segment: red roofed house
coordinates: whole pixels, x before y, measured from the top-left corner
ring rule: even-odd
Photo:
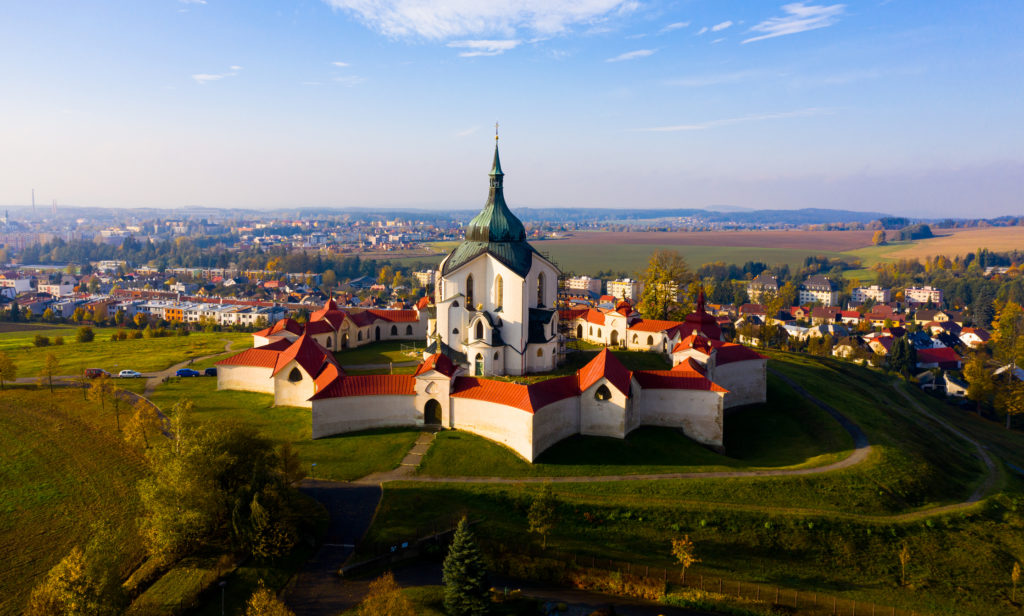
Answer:
[[[217,362],[218,389],[227,389],[260,392],[274,395],[276,405],[311,407],[310,398],[334,377],[344,374],[331,352],[319,344],[307,333],[292,341],[281,338],[267,345],[250,349],[226,359]]]
[[[921,349],[917,350],[917,368],[922,369],[928,369],[937,367],[947,370],[958,370],[962,368],[962,358],[952,349],[948,347],[939,347],[941,348]]]
[[[762,403],[766,401],[766,381],[767,359],[746,346],[714,339],[696,334],[691,334],[677,344],[672,351],[672,363],[677,368],[689,362],[697,362],[703,369],[709,380],[728,390],[724,400],[724,408],[747,404]]]

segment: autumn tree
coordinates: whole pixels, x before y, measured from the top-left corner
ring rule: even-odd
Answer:
[[[1011,593],[1011,602],[1015,602],[1015,596],[1016,588],[1021,578],[1021,565],[1019,561],[1015,561],[1012,568],[1011,573],[1012,590]]]
[[[678,296],[680,290],[688,281],[689,276],[687,264],[679,252],[671,250],[658,250],[652,254],[642,278],[644,286],[638,307],[641,316],[646,319],[664,320],[684,317]]]
[[[53,392],[53,377],[59,372],[60,366],[60,360],[54,353],[50,352],[46,356],[39,375],[40,385],[44,382],[48,384],[49,390],[52,395]]]
[[[483,556],[475,541],[466,518],[462,518],[457,527],[453,540],[443,564],[444,606],[449,616],[480,616],[487,613],[490,604],[489,587]]]
[[[268,590],[261,579],[258,583],[257,588],[250,597],[246,605],[245,616],[295,616],[293,612],[269,589]],[[383,614],[387,612],[380,612]]]
[[[990,399],[994,392],[994,384],[991,371],[986,365],[986,356],[981,353],[975,353],[968,361],[964,367],[963,374],[968,383],[967,397],[976,403],[976,410],[980,416],[982,403]]]
[[[1005,371],[1005,377],[996,382],[994,402],[995,409],[1006,416],[1006,428],[1010,430],[1013,416],[1024,414],[1024,384],[1010,371]]]
[[[25,612],[25,616],[103,616],[120,614],[124,605],[124,595],[112,557],[117,552],[106,529],[96,529],[93,539],[84,551],[77,545],[62,559],[32,591]]]
[[[163,426],[163,422],[152,404],[141,398],[133,406],[131,414],[126,422],[123,436],[130,444],[141,449],[146,449],[150,448],[149,436],[158,434]]]
[[[554,527],[557,520],[556,515],[557,501],[553,494],[550,484],[546,484],[535,497],[529,509],[527,519],[529,526],[529,532],[539,534],[542,539],[542,547],[546,550],[546,540],[548,535]]]
[[[414,606],[402,592],[400,586],[396,583],[392,572],[388,571],[370,583],[368,593],[358,608],[358,616],[377,616],[381,615],[396,616],[415,616]]]
[[[878,230],[873,234],[872,241],[872,245],[882,245],[886,243],[886,234],[884,230]]]
[[[678,564],[682,567],[681,579],[684,584],[687,569],[695,563],[701,562],[697,556],[695,546],[687,534],[680,538],[672,539],[671,546],[672,555]]]
[[[908,543],[904,542],[901,547],[898,557],[901,570],[901,586],[906,586],[906,571],[911,559],[911,554]]]
[[[110,399],[115,415],[117,431],[121,431],[119,408],[119,395],[120,389],[112,378],[106,375],[102,375],[92,380],[88,393],[88,398],[95,403],[99,403],[101,407],[101,411],[105,413],[105,405],[107,400]]]
[[[5,381],[14,381],[17,377],[17,366],[7,353],[3,352],[0,352],[0,390],[4,389]]]

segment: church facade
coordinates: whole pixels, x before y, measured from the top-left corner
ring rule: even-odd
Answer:
[[[524,226],[508,208],[503,193],[503,174],[496,144],[490,176],[490,191],[484,208],[466,227],[465,240],[441,262],[436,278],[434,318],[428,324],[428,345],[423,357],[441,352],[466,365],[471,376],[514,375],[549,371],[555,368],[558,360],[559,342],[558,335],[557,288],[560,271],[528,243]]]

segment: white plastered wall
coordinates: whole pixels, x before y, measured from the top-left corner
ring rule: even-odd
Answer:
[[[217,372],[217,390],[238,390],[274,394],[274,382],[272,378],[272,367],[239,366],[219,365]]]
[[[545,450],[561,440],[580,432],[580,398],[576,395],[542,407],[535,411],[533,418],[533,456],[532,462]]]
[[[630,422],[627,416],[630,411],[630,400],[605,378],[601,378],[587,389],[583,391],[580,397],[580,433],[585,435],[604,436],[619,438],[624,438],[628,431]],[[610,399],[602,401],[596,399],[595,394],[602,385],[607,386],[611,394]]]
[[[529,461],[534,460],[533,441],[533,427],[534,415],[521,409],[491,402],[457,397],[451,400],[452,427],[476,434],[504,445]]]
[[[326,436],[375,428],[409,426],[417,425],[417,421],[422,422],[422,412],[417,410],[414,397],[409,395],[378,395],[374,396],[352,396],[321,399],[312,402],[312,439],[321,438]]]
[[[725,408],[749,404],[762,403],[766,401],[766,359],[752,359],[741,361],[733,362],[722,365],[716,365],[711,375],[711,381],[730,391],[725,396]]]
[[[697,390],[661,389],[643,389],[638,396],[638,424],[647,425],[681,428],[686,435],[699,443],[719,447],[723,446],[723,393]]]
[[[282,406],[311,407],[312,405],[309,399],[315,392],[314,382],[310,375],[293,359],[273,376],[275,405]],[[297,368],[302,377],[300,381],[293,382],[288,379],[292,371]]]

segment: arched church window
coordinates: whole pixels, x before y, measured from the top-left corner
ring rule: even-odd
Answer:
[[[654,340],[652,335],[649,335],[647,339],[647,345],[652,345],[654,344]]]
[[[602,330],[599,328],[597,332],[597,335],[599,338],[602,337]]]
[[[633,343],[637,343],[638,341],[638,335],[636,334],[634,334],[632,340]]]
[[[465,294],[468,309],[472,310],[475,304],[474,299],[474,281],[471,273],[466,280],[466,290]]]
[[[405,335],[412,335],[413,333],[413,329],[411,325],[407,325],[405,333],[407,334]]]
[[[593,335],[593,327],[591,326],[587,329],[589,329],[589,335]]]
[[[484,337],[484,330],[483,326],[482,321],[477,321],[475,328],[475,338],[482,340]]]
[[[499,358],[499,356],[498,352],[495,352],[493,356],[493,358],[496,362]]]
[[[542,308],[545,304],[545,277],[543,272],[539,272],[537,279],[537,306]]]
[[[391,328],[391,335],[394,336],[398,334],[398,330],[396,325],[393,325]]]
[[[452,302],[452,307],[459,307],[459,304],[457,300],[456,300]]]
[[[494,287],[494,305],[496,311],[502,309],[503,301],[503,278],[499,275],[495,278]]]
[[[363,337],[362,335],[362,331],[360,330],[357,334],[357,339],[358,341],[362,341]]]
[[[288,380],[291,382],[298,382],[302,380],[302,375],[300,370],[296,367],[291,370],[288,376]]]
[[[611,393],[607,385],[602,384],[595,392],[595,399],[599,401],[608,401],[611,397]]]
[[[538,348],[536,353],[537,357],[543,357],[543,350],[542,348]]]
[[[452,331],[453,335],[458,335],[459,333],[459,332],[458,328],[454,328]]]

